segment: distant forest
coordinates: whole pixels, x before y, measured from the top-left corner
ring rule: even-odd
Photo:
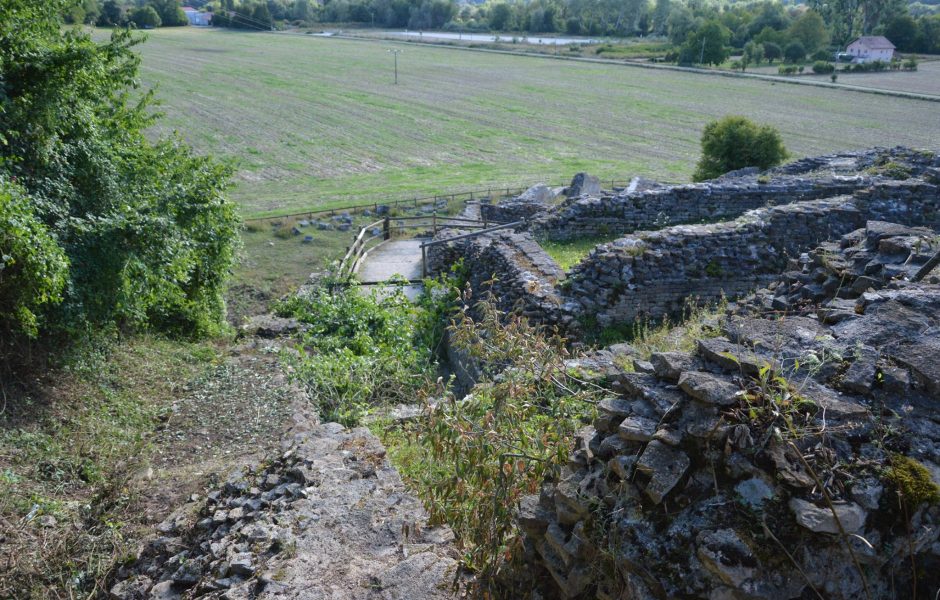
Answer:
[[[763,46],[767,59],[798,42],[807,55],[839,49],[859,35],[885,35],[903,52],[940,53],[940,0],[927,0],[911,3],[901,0],[808,0],[807,4],[785,4],[778,2],[709,2],[701,0],[489,0],[484,3],[469,3],[450,0],[245,0],[189,0],[185,6],[213,13],[214,26],[262,30],[329,23],[422,30],[487,31],[532,34],[562,33],[576,35],[631,37],[654,36],[668,40],[679,50],[691,40],[709,39],[730,48],[742,49],[750,43]],[[78,0],[66,16],[66,21],[114,25],[133,23],[140,27],[177,26],[188,24],[180,0]]]

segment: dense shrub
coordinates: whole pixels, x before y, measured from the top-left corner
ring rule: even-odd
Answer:
[[[139,28],[153,28],[161,26],[162,20],[160,16],[152,6],[146,5],[135,9],[130,13],[129,20]]]
[[[364,294],[355,286],[338,285],[333,289],[326,285],[303,297],[296,296],[281,303],[277,309],[279,314],[297,318],[308,327],[303,335],[304,354],[294,361],[296,375],[316,400],[322,419],[355,426],[373,408],[414,402],[419,390],[425,389],[433,378],[436,354],[446,317],[441,311],[455,295],[449,288],[429,282],[419,303],[414,304],[400,292],[384,295]]]
[[[773,42],[763,42],[764,51],[764,55],[767,60],[772,64],[774,60],[783,58],[783,52],[779,45]]]
[[[802,62],[806,56],[806,50],[802,43],[795,41],[788,44],[784,50],[784,57],[788,62],[795,63]]]
[[[693,178],[697,181],[711,179],[732,170],[753,166],[766,169],[781,163],[788,155],[777,130],[770,126],[760,126],[741,116],[728,116],[706,125],[701,139],[702,155]]]
[[[817,74],[828,74],[834,72],[835,66],[831,63],[823,61],[815,61],[812,67],[813,72]]]
[[[149,142],[143,131],[154,121],[149,112],[150,94],[130,102],[140,60],[131,48],[141,41],[126,31],[115,31],[109,42],[97,43],[83,32],[61,30],[58,15],[66,0],[37,3],[27,0],[6,0],[0,7],[0,79],[4,83],[0,104],[0,177],[17,182],[23,189],[32,215],[48,235],[44,249],[55,243],[69,260],[61,303],[31,302],[41,333],[77,335],[113,324],[125,327],[152,327],[177,333],[202,334],[221,328],[225,311],[221,293],[237,249],[237,217],[233,206],[223,195],[231,169],[207,158],[197,157],[177,138]],[[12,305],[4,287],[0,305]]]
[[[11,339],[13,334],[23,334],[34,338],[40,327],[39,316],[45,306],[59,302],[65,283],[68,263],[64,253],[45,227],[36,217],[29,199],[18,186],[10,183],[0,176],[0,337],[7,340]],[[8,348],[0,348],[0,358],[6,352]]]
[[[785,75],[794,75],[797,71],[797,67],[794,65],[779,65],[778,68],[778,74]]]

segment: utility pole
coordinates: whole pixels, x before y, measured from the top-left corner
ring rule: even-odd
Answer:
[[[387,52],[394,54],[394,84],[397,85],[398,83],[398,76],[397,61],[398,55],[404,50],[398,49],[388,49]]]

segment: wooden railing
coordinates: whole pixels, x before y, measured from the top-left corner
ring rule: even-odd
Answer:
[[[390,199],[336,207],[319,209],[313,208],[299,212],[250,218],[245,218],[245,222],[271,221],[280,219],[303,218],[311,219],[321,216],[332,216],[340,213],[367,210],[377,211],[380,205],[398,209],[407,206],[412,206],[416,208],[420,206],[444,201],[453,202],[458,200],[471,201],[488,198],[494,202],[503,199],[517,196],[531,187],[494,187],[461,192],[445,193],[421,197]],[[629,186],[630,181],[606,180],[600,183],[612,189]],[[563,187],[566,183],[551,185],[548,187]]]

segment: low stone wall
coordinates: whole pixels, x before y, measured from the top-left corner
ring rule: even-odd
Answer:
[[[580,433],[566,469],[536,495],[523,498],[517,520],[525,533],[522,581],[551,582],[542,597],[615,599],[630,598],[825,598],[836,600],[913,597],[913,588],[935,590],[940,583],[937,554],[940,508],[922,497],[915,501],[894,469],[918,470],[926,489],[940,482],[940,432],[935,423],[935,404],[940,395],[940,286],[896,279],[924,264],[937,245],[934,232],[874,221],[868,227],[811,253],[797,272],[783,276],[763,296],[790,295],[835,273],[848,276],[849,288],[863,280],[865,293],[845,296],[838,285],[800,298],[814,302],[801,316],[727,315],[712,336],[698,341],[694,353],[664,352],[633,362],[633,372],[625,372],[615,360],[594,370],[607,373],[614,393],[599,403],[595,424]],[[759,373],[765,366],[788,383],[760,384]],[[805,407],[793,411],[778,403],[788,397],[791,390]]]
[[[767,183],[759,183],[756,174],[730,180],[675,186],[669,188],[591,198],[585,197],[569,201],[534,218],[529,230],[538,238],[561,240],[631,233],[635,231],[657,229],[671,225],[720,221],[735,218],[750,210],[765,207],[849,194],[873,184],[870,177],[857,176],[814,179],[791,177],[779,177]]]
[[[539,323],[564,325],[571,322],[571,317],[562,312],[561,301],[556,285],[565,273],[529,234],[501,231],[493,233],[434,246],[429,249],[428,264],[432,273],[440,273],[462,259],[475,300],[482,300],[491,292],[498,307],[505,312],[516,310],[534,322]],[[456,230],[444,230],[436,235],[435,240],[446,240],[467,232]]]
[[[488,221],[499,223],[508,223],[528,219],[534,215],[544,212],[549,209],[549,205],[541,202],[531,202],[514,200],[495,204],[485,204],[481,205],[481,214]]]
[[[600,325],[632,321],[641,316],[657,317],[679,312],[689,296],[706,301],[745,293],[772,279],[786,267],[788,258],[794,258],[824,241],[835,238],[863,226],[867,220],[891,221],[907,225],[940,227],[940,196],[937,185],[912,180],[879,184],[852,196],[805,202],[751,211],[733,221],[706,225],[676,226],[653,232],[643,232],[600,246],[584,261],[571,270],[564,301],[577,305],[576,312],[595,316]]]

